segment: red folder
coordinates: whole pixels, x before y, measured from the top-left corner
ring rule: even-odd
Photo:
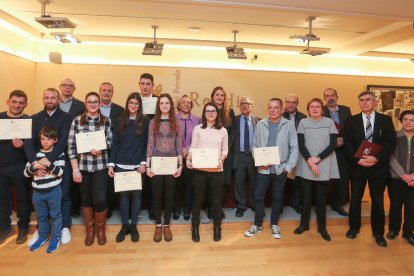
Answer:
[[[361,144],[354,156],[357,158],[362,158],[362,156],[374,156],[378,154],[378,153],[382,151],[383,147],[380,145],[364,140]]]

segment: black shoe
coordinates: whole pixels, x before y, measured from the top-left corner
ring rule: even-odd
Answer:
[[[223,210],[221,212],[221,217],[223,221],[225,218],[225,214]]]
[[[383,236],[384,235],[374,235],[376,244],[382,247],[387,247],[387,243]]]
[[[198,227],[194,227],[191,229],[192,233],[192,238],[193,242],[199,242],[200,240],[199,231],[199,227],[197,226]]]
[[[130,228],[129,224],[123,224],[120,231],[119,232],[116,237],[116,242],[119,243],[124,241],[125,240],[125,236],[129,234],[129,230]]]
[[[357,236],[359,232],[359,230],[349,229],[346,234],[346,237],[350,239],[355,239]]]
[[[292,207],[295,211],[297,214],[301,214],[302,212],[302,206],[292,206]]]
[[[180,216],[180,213],[178,212],[174,212],[173,214],[173,218],[174,220],[178,220]]]
[[[155,220],[155,217],[152,209],[148,209],[148,219],[153,220]]]
[[[107,211],[106,218],[109,219],[111,218],[113,214],[113,210],[108,208]]]
[[[242,208],[237,208],[235,216],[238,217],[242,217],[243,216],[245,211],[247,210]]]
[[[209,220],[213,220],[213,217],[211,208],[208,208],[207,211],[207,217]]]
[[[410,233],[403,233],[402,237],[407,240],[408,243],[414,246],[414,234]]]
[[[309,226],[305,227],[306,226],[300,226],[294,230],[294,234],[302,234],[304,232],[309,230]]]
[[[183,216],[185,221],[189,221],[191,216],[191,215],[190,211],[184,211],[184,215]]]
[[[386,235],[387,239],[392,240],[394,240],[398,235],[399,234],[393,231],[389,231]]]
[[[221,227],[219,226],[214,226],[214,233],[213,238],[215,242],[217,242],[221,240]]]
[[[333,207],[331,208],[339,214],[339,215],[344,216],[349,216],[349,214],[342,206],[340,207]]]
[[[71,215],[72,219],[77,219],[81,217],[80,212],[78,209],[74,209],[71,211]]]
[[[14,228],[10,227],[12,228],[10,228],[6,230],[1,230],[0,235],[0,244],[2,244],[10,237],[15,234],[15,232]]]
[[[134,242],[138,242],[139,240],[139,232],[138,232],[136,224],[131,224],[129,228],[129,233],[131,237],[131,241]]]
[[[16,244],[21,244],[26,242],[28,237],[28,229],[19,229],[18,231],[18,235],[16,239]]]
[[[324,230],[320,230],[322,231],[318,230],[318,231],[321,235],[322,238],[327,241],[331,241],[331,238],[329,234],[326,230],[326,229]]]

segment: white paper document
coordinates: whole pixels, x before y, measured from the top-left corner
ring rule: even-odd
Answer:
[[[150,97],[152,98],[148,98],[142,101],[143,114],[155,114],[157,99],[159,98],[155,97]]]
[[[0,119],[0,140],[11,140],[16,138],[21,139],[30,139],[32,135],[32,119]]]
[[[83,153],[90,152],[92,149],[97,150],[103,150],[107,149],[106,139],[105,134],[103,130],[99,131],[95,131],[80,133],[75,134],[76,143],[77,149],[77,153]]]
[[[178,164],[178,157],[151,157],[151,168],[155,175],[171,175],[175,172],[176,172]]]
[[[115,192],[129,191],[136,190],[142,190],[142,183],[141,174],[136,171],[130,171],[126,172],[121,172],[115,173],[114,180],[114,184]]]
[[[219,156],[218,149],[191,149],[192,159],[192,164],[194,168],[217,168],[218,164]]]
[[[270,147],[254,148],[253,151],[253,155],[255,162],[255,166],[261,166],[276,165],[280,164],[280,162],[279,147],[275,146],[277,147]]]

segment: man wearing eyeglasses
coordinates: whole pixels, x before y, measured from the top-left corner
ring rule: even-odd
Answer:
[[[59,104],[60,109],[65,112],[69,114],[72,118],[73,119],[78,116],[84,113],[85,109],[84,103],[73,96],[73,94],[76,89],[75,83],[70,79],[69,78],[61,81],[60,86],[59,84],[59,89],[61,93],[61,98]]]
[[[257,123],[260,119],[252,114],[253,104],[252,98],[245,96],[240,99],[240,110],[241,114],[237,116],[235,121],[236,135],[234,150],[233,168],[235,171],[235,197],[237,202],[236,217],[242,217],[247,208],[247,201],[249,201],[250,206],[254,211],[254,189],[256,170],[252,154],[252,150],[254,131]],[[250,184],[248,188],[249,192],[249,200],[247,200],[246,189],[246,174]]]
[[[308,116],[298,111],[297,107],[299,103],[298,96],[294,94],[288,94],[285,99],[285,110],[283,114],[283,117],[289,120],[294,120],[296,130],[300,121]],[[298,180],[295,175],[295,169],[290,173],[286,182],[286,185],[292,187],[291,202],[291,207],[300,215],[302,211],[300,200],[300,184]]]

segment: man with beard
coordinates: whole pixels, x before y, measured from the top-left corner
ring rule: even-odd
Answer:
[[[63,111],[59,108],[60,94],[58,90],[54,88],[47,88],[43,93],[43,97],[44,109],[38,113],[32,115],[32,138],[25,143],[25,148],[28,162],[33,163],[38,162],[44,167],[38,171],[38,176],[44,176],[49,167],[66,149],[69,132],[72,119],[70,115]],[[65,166],[61,184],[62,192],[62,229],[61,244],[68,244],[71,240],[70,228],[72,223],[71,212],[71,199],[70,186],[72,174],[69,166]],[[46,126],[53,127],[57,130],[58,136],[58,140],[53,150],[49,156],[50,159],[44,158],[36,162],[36,154],[40,148],[39,131]],[[37,240],[36,236],[37,232],[29,242],[30,245]]]

